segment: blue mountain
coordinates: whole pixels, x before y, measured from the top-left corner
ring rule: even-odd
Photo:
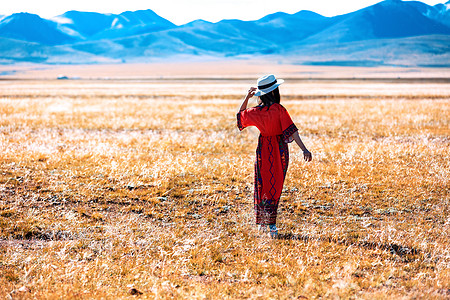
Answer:
[[[450,28],[441,23],[427,17],[408,2],[404,2],[396,0],[388,0],[343,16],[333,17],[339,20],[326,29],[308,37],[306,39],[293,44],[292,47],[296,47],[300,44],[340,43],[357,41],[375,39],[398,38],[436,34],[450,34]]]
[[[447,26],[450,26],[450,1],[449,1],[445,4],[438,4],[434,6],[430,6],[418,1],[413,1],[409,2],[409,4],[414,7],[421,13],[426,17],[438,22]]]
[[[113,19],[110,15],[100,14],[102,13],[89,12],[69,11],[61,15],[51,19],[57,23],[58,23],[60,30],[81,39],[85,39],[94,35],[102,32],[106,29],[111,27]]]
[[[273,54],[294,41],[300,40],[309,35],[325,28],[336,21],[308,11],[301,11],[295,14],[276,13],[255,21],[225,20],[215,23],[199,20],[168,30],[118,39],[111,40],[122,47],[112,47],[121,51],[115,53],[114,57],[120,57],[129,53],[151,53],[151,55],[171,55],[175,53],[184,54],[232,56],[236,55]],[[88,43],[81,46],[88,52],[98,54],[92,43]]]
[[[75,39],[57,29],[57,24],[51,21],[40,18],[38,15],[26,13],[17,13],[0,20],[0,37],[4,37],[38,43],[46,45],[54,45],[73,42]]]
[[[285,45],[297,40],[300,40],[324,29],[330,26],[337,21],[334,19],[325,17],[316,13],[309,11],[300,11],[294,14],[277,13],[269,15],[253,22],[234,21],[234,23],[241,22],[239,27],[252,35],[262,37],[268,41],[278,44]]]
[[[425,35],[436,34],[450,34],[450,28],[428,17],[421,13],[410,3],[397,0],[390,0],[375,5],[361,11],[357,14],[361,19],[365,18],[366,24],[370,24],[369,28],[373,29],[373,36],[376,38],[388,38],[405,37]]]
[[[200,20],[177,26],[150,10],[130,11],[119,14],[104,14],[89,12],[69,11],[50,20],[43,19],[38,16],[24,13],[0,18],[0,48],[0,59],[12,61],[27,60],[26,53],[33,47],[40,50],[32,57],[37,61],[36,54],[44,61],[49,61],[58,55],[69,62],[102,61],[147,61],[151,59],[180,56],[250,57],[270,55],[297,63],[315,62],[322,63],[339,61],[343,64],[403,64],[408,58],[415,57],[427,62],[428,65],[438,65],[442,61],[450,61],[450,53],[448,45],[450,34],[450,2],[432,6],[416,1],[387,0],[351,13],[333,17],[326,17],[310,11],[302,11],[292,14],[280,12],[268,15],[258,20],[246,21],[231,19],[214,23]],[[6,47],[2,47],[3,42],[24,55],[5,55]],[[54,47],[41,47],[37,45]]]
[[[158,15],[151,10],[141,10],[133,12],[129,11],[118,14],[103,14],[92,12],[69,11],[52,19],[58,23],[61,30],[85,40],[92,40],[107,39],[131,36],[141,34],[160,31],[174,28],[177,26]]]
[[[38,43],[22,41],[16,39],[0,38],[0,63],[23,62],[46,63],[77,63],[81,62],[88,63],[96,63],[101,62],[108,63],[119,62],[112,59],[98,56],[84,52],[78,51],[68,46],[63,45],[61,46],[51,46]]]
[[[377,39],[405,38],[414,36],[450,34],[450,28],[442,23],[427,17],[421,12],[408,2],[389,0],[360,10],[349,14],[328,18],[310,11],[301,11],[295,14],[275,13],[255,21],[225,20],[215,23],[199,20],[170,30],[133,37],[132,42],[130,38],[111,40],[125,47],[122,55],[126,55],[126,51],[136,52],[138,48],[151,49],[158,47],[166,52],[194,53],[198,51],[224,56],[247,55],[288,54],[301,52],[309,45],[319,45],[329,48],[336,44]]]

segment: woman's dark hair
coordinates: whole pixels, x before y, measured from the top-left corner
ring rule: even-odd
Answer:
[[[262,107],[266,107],[268,108],[274,103],[280,103],[280,95],[278,87],[277,88],[270,92],[261,96],[260,97],[262,103]]]

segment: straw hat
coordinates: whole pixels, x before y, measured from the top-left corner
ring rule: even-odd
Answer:
[[[285,81],[282,79],[276,79],[275,75],[271,74],[270,75],[266,75],[262,77],[260,77],[257,81],[258,90],[255,92],[254,96],[261,96],[270,92],[277,88],[280,85]]]

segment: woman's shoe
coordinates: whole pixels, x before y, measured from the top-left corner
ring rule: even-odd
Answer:
[[[275,224],[271,225],[269,225],[269,229],[270,229],[269,235],[270,237],[275,239],[278,238],[278,232],[277,228]]]

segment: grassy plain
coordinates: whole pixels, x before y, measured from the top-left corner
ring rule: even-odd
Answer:
[[[254,153],[259,132],[251,127],[240,133],[236,129],[235,113],[245,92],[254,80],[239,79],[217,80],[204,78],[200,80],[0,80],[0,298],[179,298],[220,299],[253,298],[300,299],[331,298],[450,298],[450,87],[449,83],[358,80],[289,80],[281,87],[282,103],[289,111],[313,157],[312,163],[305,163],[298,148],[290,144],[291,160],[279,210],[280,238],[274,240],[258,235],[254,227],[252,202]]]

